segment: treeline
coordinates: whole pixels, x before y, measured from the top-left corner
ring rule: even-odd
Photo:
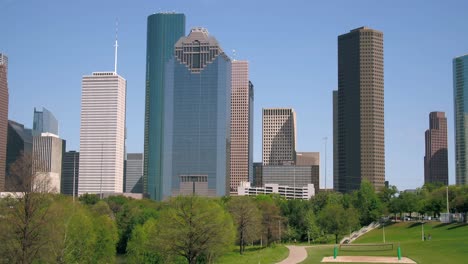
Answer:
[[[437,216],[446,210],[446,188],[439,186],[425,186],[413,192],[400,192],[392,186],[377,193],[369,182],[363,182],[360,189],[350,194],[343,194],[332,192],[321,192],[310,200],[286,200],[278,196],[205,198],[196,196],[175,197],[163,202],[157,202],[145,199],[139,200],[116,196],[101,200],[95,195],[84,194],[74,203],[70,197],[48,193],[43,190],[33,189],[22,196],[0,199],[0,261],[4,263],[114,263],[116,256],[123,256],[128,263],[212,263],[236,244],[241,255],[247,246],[252,244],[267,246],[280,242],[338,243],[341,237],[361,227],[388,215],[416,214]],[[450,211],[467,214],[468,209],[468,187],[449,186]]]

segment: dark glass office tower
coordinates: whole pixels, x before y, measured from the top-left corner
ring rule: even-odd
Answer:
[[[62,161],[62,169],[61,190],[61,194],[72,195],[74,190],[74,196],[78,195],[79,168],[79,152],[73,151],[69,151],[64,153]]]
[[[14,177],[10,172],[10,168],[13,163],[23,155],[25,155],[29,158],[32,158],[33,142],[32,130],[24,127],[25,126],[9,119],[8,124],[7,151],[6,152],[6,174],[5,187],[6,191],[11,192],[21,191],[21,183],[20,179]]]
[[[230,123],[231,91],[231,63],[214,37],[204,28],[194,28],[187,37],[182,37],[175,45],[175,56],[168,61],[165,67],[163,137],[163,175],[162,179],[163,199],[169,196],[196,194],[202,196],[222,196],[227,194],[229,183]]]
[[[0,192],[3,192],[5,189],[5,182],[6,160],[7,137],[8,131],[8,84],[7,80],[8,58],[4,54],[0,53]]]
[[[164,142],[163,132],[164,98],[165,68],[170,58],[173,58],[174,52],[174,45],[181,37],[185,35],[185,15],[173,13],[157,13],[149,16],[147,24],[147,46],[146,69],[146,87],[145,110],[144,155],[144,192],[148,194],[151,199],[161,200],[163,198],[162,193],[162,188],[163,184],[162,177],[163,142]]]
[[[453,59],[453,78],[454,100],[455,130],[455,148],[456,170],[456,185],[463,185],[468,184],[468,132],[466,128],[468,124],[468,55],[463,55]]]
[[[335,190],[342,192],[350,192],[359,188],[362,180],[368,180],[376,189],[383,188],[385,180],[385,153],[384,130],[384,72],[383,33],[366,27],[360,27],[338,37],[338,158],[338,176],[334,184],[339,188]]]

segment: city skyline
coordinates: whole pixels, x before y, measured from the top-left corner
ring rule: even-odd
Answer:
[[[228,52],[235,46],[238,55],[250,61],[252,70],[252,81],[256,83],[254,161],[260,161],[261,145],[260,108],[276,106],[294,107],[298,113],[298,139],[298,151],[307,149],[323,152],[322,137],[332,138],[332,108],[330,91],[336,88],[336,36],[363,25],[367,25],[382,30],[386,36],[386,102],[386,142],[387,180],[401,188],[417,187],[422,185],[423,168],[420,161],[424,151],[424,139],[421,135],[427,128],[425,117],[429,111],[438,110],[447,112],[448,121],[449,147],[453,144],[453,106],[451,60],[455,57],[466,53],[467,37],[456,37],[449,32],[444,32],[445,36],[429,43],[421,50],[415,49],[417,39],[424,36],[426,29],[421,27],[421,32],[403,31],[396,24],[392,26],[380,19],[367,14],[360,19],[343,18],[331,27],[322,26],[314,37],[314,41],[332,47],[324,50],[312,46],[312,54],[306,55],[308,61],[316,60],[322,70],[316,72],[305,66],[312,75],[307,79],[299,67],[297,73],[283,76],[273,67],[274,63],[264,52],[276,52],[282,46],[271,46],[264,51],[255,46],[249,48],[233,40],[238,36],[252,37],[248,30],[240,33],[245,25],[235,25],[241,28],[233,32],[234,21],[228,13],[226,21],[215,26],[215,21],[220,19],[219,15],[204,19],[200,10],[189,5],[180,11],[186,14],[191,24],[206,26],[217,35]],[[67,107],[79,109],[79,100],[64,96],[62,102],[53,102],[43,96],[35,96],[34,87],[18,77],[25,71],[38,75],[45,70],[53,71],[56,66],[64,71],[64,75],[58,78],[70,78],[67,82],[60,81],[60,90],[53,85],[46,87],[42,82],[50,79],[43,77],[34,79],[38,88],[46,88],[47,93],[59,91],[56,96],[62,96],[66,93],[73,97],[80,88],[74,80],[85,72],[93,71],[88,63],[76,60],[78,67],[65,67],[69,63],[60,58],[60,48],[47,54],[54,59],[36,72],[29,71],[20,53],[25,50],[21,40],[26,32],[19,23],[15,30],[6,29],[5,53],[10,56],[9,83],[11,93],[10,100],[18,103],[10,106],[10,119],[23,123],[30,127],[30,112],[34,105],[45,105],[55,113],[60,121],[64,120],[61,131],[71,149],[77,149],[77,110],[64,111],[64,101]],[[144,55],[131,47],[144,45],[144,38],[139,37],[132,40],[127,39],[127,44],[122,44],[122,61],[128,61],[119,68],[133,84],[129,90],[129,104],[142,104],[144,81],[141,62]],[[158,8],[145,6],[137,11],[130,9],[128,15],[119,14],[122,35],[130,36],[128,30],[145,31],[144,19]],[[129,124],[129,152],[141,152],[143,148],[143,137],[142,106],[128,109],[132,120]],[[98,44],[93,47],[94,51],[104,52],[109,48],[109,56],[88,54],[96,59],[96,64],[111,67],[113,60],[112,37],[99,38],[91,33],[91,39],[96,39]],[[5,5],[10,11],[0,21],[4,25],[11,24],[4,21],[15,21],[12,16],[23,3]],[[456,10],[434,4],[419,11],[415,11],[418,15],[436,10],[445,14]],[[96,28],[100,33],[108,31],[112,35],[114,19],[108,14],[109,25],[101,24]],[[442,24],[430,29],[442,31],[443,25],[456,24],[454,16],[441,23],[441,17],[436,15],[435,20]],[[453,151],[449,151],[450,183],[455,183]],[[284,63],[290,63],[287,68],[305,65],[305,61],[294,59],[288,60],[278,57]],[[291,94],[278,92],[281,87],[289,89],[300,89]],[[44,26],[51,22],[39,20],[37,29],[40,33]],[[415,67],[415,61],[422,58],[421,64],[430,62],[430,66]],[[140,15],[137,23],[128,18],[136,13]],[[289,24],[265,31],[285,30]],[[77,41],[86,39],[82,33],[72,39]],[[47,41],[39,40],[36,47],[41,48]],[[426,103],[418,103],[419,109],[413,106],[415,99]],[[414,20],[408,27],[422,26]],[[432,52],[430,60],[424,59],[428,51]],[[393,9],[381,16],[388,19]],[[266,42],[272,41],[268,36],[260,35]],[[422,87],[436,92],[423,93]],[[327,177],[330,183],[332,174],[329,169]],[[138,63],[128,57],[139,57]],[[331,161],[331,150],[325,160]],[[221,28],[232,33],[230,38]],[[25,108],[29,117],[22,117]],[[442,39],[447,39],[458,44],[451,44]],[[409,60],[404,57],[415,52]],[[250,10],[245,16],[252,19]],[[405,153],[405,157],[398,157],[399,153]],[[270,16],[266,16],[266,21],[272,21]],[[262,65],[272,65],[261,70]],[[133,73],[130,68],[138,65]],[[412,71],[404,70],[411,65]],[[410,9],[417,4],[408,4]],[[299,34],[297,38],[308,38]],[[306,88],[311,92],[302,93]],[[170,10],[170,6],[161,6]],[[328,168],[333,168],[329,161]]]

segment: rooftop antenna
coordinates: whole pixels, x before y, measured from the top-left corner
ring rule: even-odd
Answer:
[[[233,59],[234,61],[237,60],[237,56],[236,51],[235,49],[232,50],[233,54]]]
[[[117,67],[118,51],[118,19],[116,19],[116,30],[115,45],[114,44],[115,50],[115,58],[114,69],[114,73],[118,74],[117,73]]]

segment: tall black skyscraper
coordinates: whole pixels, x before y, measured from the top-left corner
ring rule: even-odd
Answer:
[[[384,186],[385,178],[385,153],[384,130],[384,72],[383,49],[383,33],[366,27],[360,27],[338,37],[338,138],[337,142],[338,156],[338,173],[335,184],[337,191],[348,192],[358,189],[362,180],[367,180],[377,189]]]

